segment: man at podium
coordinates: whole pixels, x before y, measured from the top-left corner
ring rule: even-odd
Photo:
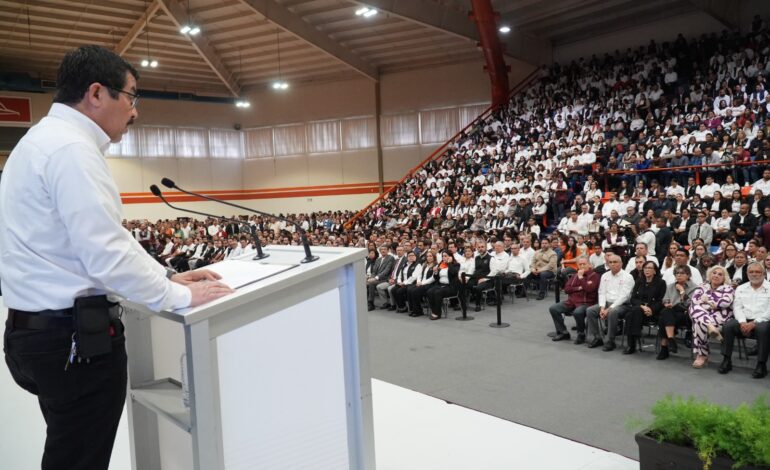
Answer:
[[[117,294],[157,311],[199,305],[233,292],[208,271],[193,271],[182,274],[167,273],[122,226],[121,199],[103,156],[110,143],[118,142],[137,117],[137,71],[121,57],[100,46],[83,46],[65,54],[58,72],[58,87],[50,113],[28,131],[9,156],[0,187],[0,276],[9,313],[4,336],[5,362],[18,385],[37,396],[48,430],[42,462],[42,470],[106,470],[126,396],[127,362],[119,305],[108,300],[107,294]]]

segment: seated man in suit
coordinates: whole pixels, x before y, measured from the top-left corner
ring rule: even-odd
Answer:
[[[750,239],[752,239],[757,226],[757,220],[755,216],[750,213],[750,205],[747,203],[741,203],[739,212],[733,216],[730,226],[731,231],[735,234],[738,241],[744,244]]]
[[[480,280],[484,279],[490,274],[490,268],[491,256],[487,251],[487,244],[485,240],[479,240],[476,245],[477,254],[475,258],[473,274],[468,277],[464,287],[464,293],[469,291],[476,294],[476,290],[474,288],[479,284]],[[471,300],[474,300],[476,304],[475,311],[480,311],[480,296],[478,294]],[[464,302],[463,298],[460,302]]]
[[[383,280],[387,281],[395,263],[395,258],[389,254],[389,248],[385,245],[379,247],[380,256],[376,260],[372,269],[371,274],[366,280],[368,307],[369,312],[375,309],[374,300],[377,293],[377,285],[383,282]]]

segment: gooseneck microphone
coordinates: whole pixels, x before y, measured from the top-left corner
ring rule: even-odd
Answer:
[[[315,261],[320,257],[312,255],[309,242],[306,235],[306,231],[297,223],[276,215],[264,212],[205,195],[185,190],[176,185],[174,181],[164,177],[160,182],[166,187],[177,190],[186,194],[202,198],[208,200],[221,203],[233,207],[244,210],[266,217],[272,217],[294,226],[299,231],[304,249],[305,253],[305,258],[301,260],[301,263],[307,263]]]
[[[160,198],[165,204],[174,209],[180,211],[219,219],[238,224],[239,228],[243,221],[240,221],[224,217],[183,208],[173,205],[166,200],[158,186],[153,184],[149,187],[152,194]],[[256,260],[260,260],[269,257],[270,255],[263,252],[261,242],[257,236],[255,227],[249,227],[255,241],[257,254],[251,259]]]

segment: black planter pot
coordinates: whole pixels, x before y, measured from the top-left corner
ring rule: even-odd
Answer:
[[[659,442],[647,435],[645,430],[636,434],[635,439],[639,447],[640,470],[703,470],[703,465],[694,448],[681,446],[665,442]],[[733,460],[722,456],[718,456],[713,459],[711,470],[732,470]],[[767,470],[769,467],[743,466],[739,470]]]

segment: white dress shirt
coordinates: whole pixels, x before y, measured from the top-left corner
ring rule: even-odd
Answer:
[[[66,105],[54,103],[47,116],[29,130],[12,152],[5,166],[0,189],[0,270],[5,304],[10,308],[26,311],[70,308],[76,297],[114,293],[157,310],[181,308],[190,305],[191,293],[188,288],[166,279],[166,270],[150,256],[122,225],[122,207],[119,193],[104,157],[104,152],[111,142],[108,135],[93,121],[78,111]]]
[[[475,256],[470,258],[463,258],[463,260],[459,262],[460,266],[458,274],[461,280],[463,272],[468,277],[472,275],[475,271]]]
[[[748,320],[754,320],[756,323],[770,321],[770,311],[767,307],[770,302],[770,282],[765,280],[759,289],[754,289],[749,282],[740,285],[736,288],[733,306],[733,313],[736,319],[740,323],[744,323]]]
[[[520,252],[520,254],[515,256],[513,255],[510,256],[506,272],[511,273],[519,274],[519,278],[524,278],[530,275],[529,267],[532,261]]]
[[[486,277],[493,277],[501,274],[507,270],[510,255],[504,251],[500,253],[492,252],[490,262],[490,274]]]
[[[621,305],[629,299],[632,293],[634,285],[634,279],[632,275],[621,269],[617,274],[613,274],[611,270],[602,275],[598,292],[598,303],[602,308],[609,303],[611,308]]]
[[[757,189],[761,190],[764,196],[770,195],[770,180],[761,179],[753,183],[751,193],[753,194]]]

